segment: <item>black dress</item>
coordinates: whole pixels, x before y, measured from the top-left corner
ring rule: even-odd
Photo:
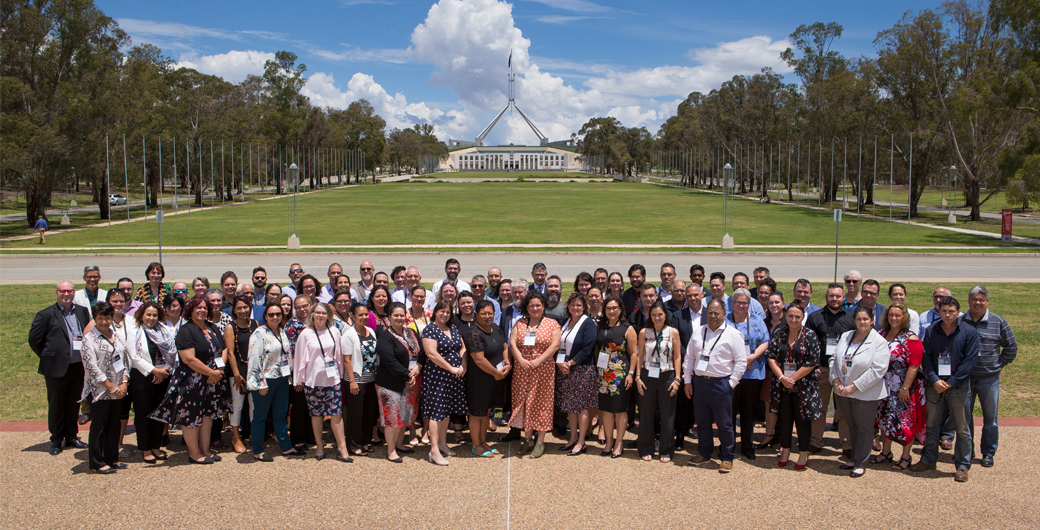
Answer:
[[[171,378],[170,385],[164,400],[150,416],[154,420],[184,427],[199,427],[204,417],[219,419],[224,413],[231,411],[230,387],[226,378],[222,378],[217,384],[209,384],[207,378],[181,361]],[[176,339],[177,350],[194,349],[196,358],[212,369],[217,369],[214,358],[222,352],[225,346],[215,325],[206,323],[212,337],[210,339],[192,320],[181,327]]]
[[[623,320],[616,325],[608,329],[602,329],[598,330],[597,351],[596,357],[598,364],[599,353],[607,353],[608,359],[607,369],[598,368],[599,398],[599,409],[605,412],[615,414],[628,412],[633,388],[625,389],[625,379],[629,372],[630,366],[630,360],[625,335],[631,324]]]
[[[467,351],[470,355],[470,360],[466,375],[466,393],[470,415],[483,417],[488,415],[488,409],[507,406],[505,398],[505,379],[498,380],[478,366],[472,359],[472,352],[483,351],[483,356],[493,367],[497,367],[503,360],[505,348],[505,340],[500,327],[492,323],[490,332],[486,332],[476,325],[470,326],[468,334],[463,335]]]

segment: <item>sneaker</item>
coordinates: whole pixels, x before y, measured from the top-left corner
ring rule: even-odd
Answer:
[[[719,473],[724,473],[722,474],[729,473],[732,469],[733,465],[733,461],[722,461],[720,464]]]
[[[688,460],[687,464],[693,466],[699,466],[705,463],[710,461],[710,459],[704,457],[699,454],[697,454]]]
[[[981,465],[988,468],[994,466],[994,461],[992,456],[986,455],[982,457],[981,461]]]
[[[964,469],[958,469],[955,474],[955,482],[967,482],[969,478],[968,474],[968,470]]]

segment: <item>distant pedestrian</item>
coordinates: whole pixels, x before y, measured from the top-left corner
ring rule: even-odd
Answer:
[[[45,244],[45,233],[48,228],[47,222],[41,214],[38,218],[34,226],[33,230],[39,233],[39,244]]]

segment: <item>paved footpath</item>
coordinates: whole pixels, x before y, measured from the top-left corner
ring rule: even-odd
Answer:
[[[164,254],[163,259],[167,281],[188,280],[201,275],[216,281],[226,270],[234,270],[240,278],[249,277],[254,266],[263,265],[268,271],[270,281],[285,282],[289,265],[297,262],[325,283],[327,266],[334,261],[342,264],[347,274],[357,281],[360,261],[371,260],[378,270],[390,272],[395,265],[417,265],[426,281],[434,281],[443,277],[444,262],[449,257],[456,257],[462,264],[461,278],[467,280],[476,274],[485,274],[492,265],[501,268],[505,277],[530,277],[531,264],[541,261],[546,264],[550,274],[557,274],[569,285],[581,270],[592,272],[597,266],[626,274],[630,264],[641,263],[647,268],[649,280],[656,283],[660,264],[667,262],[675,264],[680,278],[688,278],[689,267],[697,262],[708,271],[724,271],[728,277],[739,270],[751,274],[755,266],[768,266],[774,279],[789,282],[804,277],[816,282],[828,282],[834,279],[835,263],[833,254],[800,253],[642,252],[529,252],[410,252],[390,253],[341,252]],[[1034,254],[869,254],[848,253],[838,256],[838,278],[854,267],[865,276],[885,283],[894,281],[933,282],[973,281],[984,282],[1040,282],[1040,259]],[[84,265],[99,264],[105,283],[125,276],[140,282],[147,264],[158,259],[156,254],[105,254],[84,253],[68,255],[26,255],[4,254],[0,259],[0,284],[50,283],[69,278],[80,283]]]

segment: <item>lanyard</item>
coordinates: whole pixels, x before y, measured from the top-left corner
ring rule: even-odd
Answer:
[[[654,350],[652,353],[653,358],[660,362],[661,347],[663,338],[664,331],[668,329],[666,325],[665,327],[661,332],[651,329],[650,331],[654,334],[655,344]],[[703,337],[702,340],[703,343]]]
[[[861,349],[866,342],[869,336],[865,337],[850,357],[847,353],[851,347],[852,341],[855,335],[855,333],[849,338],[849,342],[843,355],[844,362],[840,363],[839,368],[843,376],[848,374],[848,365]]]
[[[561,347],[566,353],[568,356],[570,353],[570,347],[567,346],[567,339],[572,336],[583,323],[587,317],[583,315],[574,326],[573,328],[567,327],[564,328],[564,333],[561,339]],[[571,322],[569,320],[566,325],[569,326]]]
[[[708,354],[709,358],[715,347],[721,338],[722,332],[720,331],[715,341],[709,350]],[[702,331],[702,348],[703,350],[703,344],[707,343],[706,342],[706,335],[708,329],[706,325]],[[720,330],[725,328],[725,324],[724,322]]]
[[[321,340],[321,335],[316,329],[315,331],[316,338],[319,346],[320,350],[322,353],[322,357],[323,361],[327,361],[324,350]],[[328,331],[327,327],[325,331]]]
[[[801,338],[801,343],[799,351],[804,352],[804,332],[805,328],[804,327],[799,331],[799,335]],[[789,350],[788,362],[794,362],[794,351],[795,351],[793,346],[788,346]],[[786,339],[784,342],[785,346],[787,344]],[[798,337],[796,337],[796,342],[798,342]]]

